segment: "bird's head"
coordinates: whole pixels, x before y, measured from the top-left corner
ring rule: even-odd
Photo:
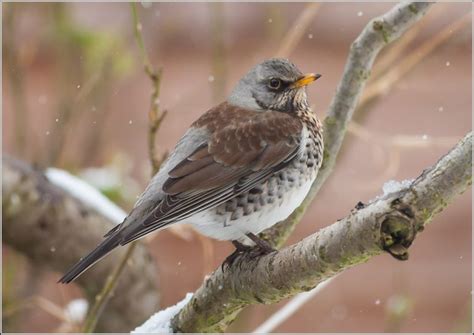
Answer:
[[[321,75],[312,73],[304,75],[295,65],[286,59],[272,58],[257,65],[248,72],[238,83],[232,92],[228,100],[232,104],[241,107],[254,110],[272,110],[290,113],[304,108],[308,108],[307,96],[304,87],[318,79]]]

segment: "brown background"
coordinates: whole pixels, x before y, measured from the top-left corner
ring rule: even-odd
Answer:
[[[349,133],[335,171],[288,242],[293,243],[346,215],[359,200],[365,202],[380,194],[383,183],[390,179],[401,180],[415,177],[432,164],[471,129],[471,28],[470,21],[405,75],[359,120],[372,136],[368,141]],[[434,220],[412,247],[409,262],[400,262],[383,255],[344,273],[276,330],[280,332],[377,332],[388,330],[411,332],[449,332],[470,330],[471,274],[471,190],[468,191]],[[159,152],[170,150],[192,121],[218,101],[216,85],[225,82],[223,93],[227,94],[238,79],[254,64],[275,54],[285,33],[292,27],[306,4],[224,4],[217,34],[222,34],[224,54],[217,60],[223,64],[225,77],[215,73],[212,4],[154,4],[146,8],[139,6],[145,42],[153,64],[163,66],[164,72],[160,105],[170,111],[158,136]],[[53,136],[58,136],[54,119],[61,128],[63,120],[58,104],[66,94],[75,105],[77,97],[91,79],[95,71],[80,71],[93,56],[58,37],[57,27],[51,18],[52,4],[6,4],[15,10],[13,27],[3,27],[4,46],[3,69],[3,151],[35,163],[44,164]],[[137,47],[133,38],[129,4],[79,4],[67,3],[61,10],[67,14],[67,20],[78,29],[109,34],[121,45],[111,55],[129,64],[106,80],[103,87],[95,88],[77,103],[71,122],[66,125],[65,148],[55,165],[79,173],[84,167],[108,165],[119,152],[131,168],[126,175],[135,179],[139,186],[134,192],[139,193],[145,186],[149,172],[146,142],[150,84],[142,69]],[[308,89],[308,95],[319,117],[323,118],[341,76],[350,44],[369,20],[390,8],[392,4],[323,4],[290,58],[304,72],[321,72],[324,77]],[[214,269],[232,250],[230,243],[211,241],[213,256],[205,258],[200,240],[195,234],[188,240],[168,230],[159,233],[149,244],[159,266],[163,307],[170,306],[201,285],[205,271]],[[3,293],[15,302],[37,293],[61,306],[80,294],[77,288],[58,287],[55,283],[58,274],[39,271],[33,268],[20,256],[4,246],[3,253],[4,280],[14,266],[14,285]],[[437,35],[441,29],[471,10],[470,4],[436,4],[427,17],[416,39],[392,66],[401,61],[419,45]],[[5,52],[13,52],[23,71],[22,76],[27,114],[22,130],[27,135],[25,149],[21,151],[15,142],[15,106],[12,96],[12,83],[6,73],[15,69],[6,61]],[[56,319],[35,306],[18,311],[12,319],[4,321],[5,331],[53,332],[59,324]],[[249,307],[232,326],[232,331],[251,331],[282,305]],[[426,138],[426,145],[399,148],[382,142],[398,134]],[[397,322],[391,322],[390,301],[407,301],[406,315]],[[9,33],[14,35],[13,50],[4,40]],[[89,147],[86,141],[98,131],[100,135]],[[442,144],[433,144],[433,138],[447,138]],[[130,209],[132,201],[121,201],[123,208]],[[33,285],[25,279],[36,273]]]

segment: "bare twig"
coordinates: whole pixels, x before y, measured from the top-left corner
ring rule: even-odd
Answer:
[[[303,36],[307,28],[314,18],[318,11],[321,4],[316,2],[308,4],[297,19],[292,27],[284,37],[279,49],[276,54],[276,57],[288,57],[294,49]]]
[[[141,31],[143,27],[139,21],[135,2],[131,2],[131,8],[134,25],[134,33],[136,41],[139,47],[145,72],[149,77],[153,86],[153,91],[151,97],[151,104],[149,114],[149,121],[148,144],[150,159],[152,166],[152,176],[158,171],[162,160],[157,158],[155,145],[157,132],[163,120],[166,115],[167,111],[160,112],[159,107],[159,95],[162,69],[155,70],[150,63],[145,47]],[[96,297],[95,303],[92,307],[84,324],[84,332],[90,333],[94,332],[97,321],[101,314],[103,309],[115,287],[124,269],[136,246],[136,242],[132,242],[127,248],[125,253],[113,271],[108,277],[106,282],[101,291]]]
[[[403,53],[419,35],[423,27],[434,20],[445,11],[445,7],[443,3],[440,3],[431,10],[430,11],[423,20],[417,22],[413,27],[381,53],[377,59],[368,84],[381,76],[394,65]]]
[[[118,279],[120,275],[124,269],[136,246],[136,243],[132,243],[127,249],[125,253],[122,257],[120,261],[114,269],[110,276],[108,276],[107,280],[102,290],[96,297],[96,303],[92,307],[89,312],[84,325],[83,329],[84,333],[90,333],[94,332],[98,321],[110,296],[116,285]]]
[[[160,103],[159,98],[162,73],[162,69],[154,69],[149,60],[145,47],[142,34],[142,26],[139,20],[135,1],[130,4],[133,18],[135,39],[139,48],[142,61],[143,62],[144,70],[150,79],[153,89],[151,97],[149,116],[149,123],[148,142],[149,154],[152,165],[152,176],[158,171],[164,157],[158,158],[155,145],[156,141],[157,132],[161,124],[167,113],[167,110],[160,111]]]
[[[369,85],[365,91],[360,101],[360,108],[362,108],[372,100],[388,92],[393,86],[397,82],[417,64],[444,42],[446,42],[453,34],[466,26],[471,21],[472,13],[468,13],[463,16],[444,28],[442,31],[436,34],[425,42],[420,45],[402,60],[400,63],[393,67],[385,74]]]
[[[47,313],[62,321],[66,322],[69,321],[67,316],[62,308],[51,301],[41,296],[32,296],[4,309],[3,312],[3,317],[6,318],[10,317],[19,311],[24,309],[33,307],[37,307],[43,310]]]

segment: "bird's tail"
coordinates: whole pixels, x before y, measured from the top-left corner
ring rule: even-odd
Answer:
[[[83,258],[78,262],[60,279],[59,279],[58,283],[69,283],[74,280],[90,267],[110,252],[120,244],[121,236],[119,236],[120,232],[118,232],[112,235],[111,235],[98,245],[93,251]]]

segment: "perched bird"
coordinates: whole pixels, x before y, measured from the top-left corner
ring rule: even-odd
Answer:
[[[322,162],[323,147],[322,126],[308,104],[305,86],[319,78],[319,74],[302,74],[295,65],[285,59],[274,58],[262,62],[249,71],[238,83],[227,100],[209,110],[191,125],[145,190],[126,219],[104,236],[105,240],[69,270],[58,282],[69,283],[119,245],[124,245],[142,237],[151,232],[176,223],[190,223],[202,234],[221,240],[231,240],[240,252],[253,241],[263,253],[273,251],[268,243],[258,238],[256,234],[287,218],[303,201],[316,177]]]

